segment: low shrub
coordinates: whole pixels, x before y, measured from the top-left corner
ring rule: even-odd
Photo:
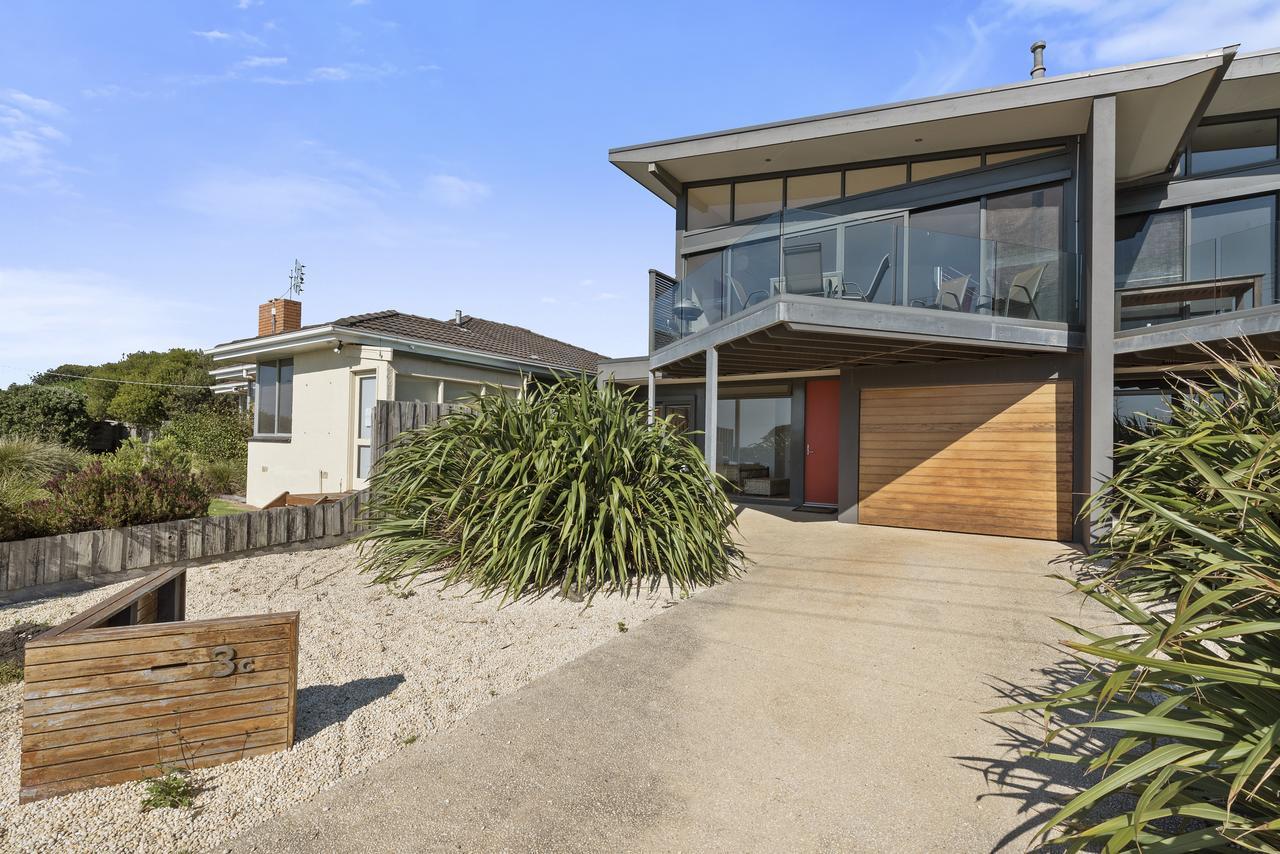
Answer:
[[[246,461],[223,460],[199,464],[199,473],[205,480],[213,494],[218,495],[226,494],[243,495],[246,487],[247,475]]]
[[[49,493],[42,487],[47,481],[81,467],[88,457],[84,452],[58,444],[23,436],[0,436],[0,541],[15,539],[36,535],[27,511],[32,503],[47,497]]]
[[[138,472],[106,467],[102,462],[96,461],[78,471],[62,475],[48,484],[49,497],[29,505],[28,512],[34,528],[45,534],[64,533],[185,519],[204,515],[211,497],[208,487],[200,477],[187,470],[158,466],[147,466]]]
[[[189,471],[193,468],[192,459],[189,453],[182,448],[174,438],[162,436],[147,443],[136,437],[129,437],[116,451],[100,458],[104,468],[108,471],[130,474],[136,474],[148,468],[153,468]]]
[[[252,433],[252,426],[248,414],[241,412],[227,402],[219,400],[199,409],[175,415],[161,430],[161,438],[171,438],[179,448],[187,453],[195,466],[202,471],[215,464],[238,465],[243,469],[247,460],[247,442]]]
[[[645,407],[611,385],[599,390],[590,378],[567,378],[520,398],[496,394],[479,397],[470,409],[454,413],[406,437],[380,460],[371,478],[370,528],[362,537],[361,568],[381,582],[408,581],[425,572],[439,572],[448,583],[466,581],[489,595],[500,591],[505,599],[556,588],[563,594],[628,589],[665,582],[684,590],[725,580],[742,568],[742,553],[734,541],[735,515],[718,476],[707,468],[702,455],[677,426],[661,418],[649,424]]]
[[[1096,779],[1052,815],[1041,832],[1046,846],[1109,851],[1280,850],[1280,618],[1280,370],[1253,356],[1234,362],[1220,360],[1212,378],[1200,384],[1183,381],[1172,401],[1170,423],[1148,422],[1147,434],[1116,450],[1117,473],[1091,503],[1112,525],[1091,560],[1094,577],[1065,579],[1079,591],[1112,611],[1120,624],[1101,635],[1072,626],[1081,639],[1067,644],[1071,655],[1092,668],[1087,681],[1010,710],[1035,711],[1049,726],[1042,758],[1071,763]]]

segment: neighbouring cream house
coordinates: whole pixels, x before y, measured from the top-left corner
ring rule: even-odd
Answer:
[[[300,302],[278,298],[260,306],[258,336],[217,345],[209,351],[217,367],[212,371],[217,392],[241,395],[251,400],[255,427],[248,454],[247,502],[260,507],[285,492],[297,494],[343,492],[365,487],[372,457],[373,413],[377,400],[456,402],[502,389],[519,394],[530,379],[579,372],[594,373],[602,355],[518,327],[457,313],[452,320],[443,321],[391,310],[345,317],[326,323],[302,326]]]

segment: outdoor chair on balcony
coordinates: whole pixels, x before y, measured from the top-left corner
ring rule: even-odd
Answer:
[[[1004,312],[1007,317],[1031,318],[1040,319],[1036,301],[1043,280],[1047,265],[1041,264],[1018,273],[1011,282]]]
[[[822,245],[817,243],[784,248],[784,280],[786,293],[811,296],[827,296],[822,267]]]
[[[970,286],[971,276],[959,273],[950,278],[938,278],[936,295],[932,304],[921,298],[910,300],[910,305],[915,307],[936,308],[944,310],[966,312],[970,310],[971,295]]]
[[[890,269],[890,255],[886,253],[881,260],[869,287],[864,288],[856,283],[846,281],[842,283],[840,298],[868,302],[874,302],[877,294]]]

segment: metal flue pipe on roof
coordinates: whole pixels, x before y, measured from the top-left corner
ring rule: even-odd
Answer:
[[[1043,61],[1046,44],[1043,40],[1039,40],[1031,45],[1030,50],[1033,56],[1033,67],[1030,73],[1030,78],[1043,78],[1047,72]]]

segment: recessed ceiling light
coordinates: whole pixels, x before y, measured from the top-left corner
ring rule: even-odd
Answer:
[[[923,138],[915,138],[915,140],[914,141],[918,143],[923,141]]]
[[[766,158],[765,157],[764,162],[772,162],[772,158]]]

